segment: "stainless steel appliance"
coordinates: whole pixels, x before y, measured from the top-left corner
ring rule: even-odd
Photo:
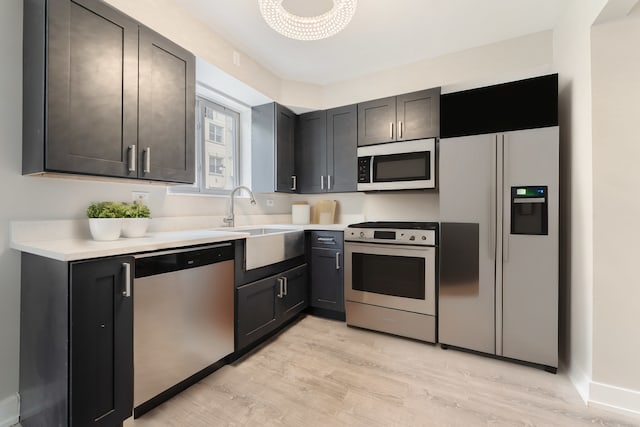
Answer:
[[[135,259],[134,305],[134,413],[136,417],[190,385],[186,380],[208,368],[234,351],[234,247],[232,243],[223,243],[208,246],[138,255]]]
[[[559,131],[557,126],[530,130],[442,139],[440,146],[440,200],[441,228],[439,306],[439,341],[444,344],[538,364],[554,371],[558,364],[558,305]]]
[[[357,191],[364,191],[414,189],[428,189],[436,187],[436,139],[427,139],[380,144],[376,145],[362,146],[357,148],[358,164],[358,172]]]
[[[436,292],[438,224],[421,222],[367,222],[349,226],[345,231],[345,275],[346,323],[351,325],[431,342],[436,342]]]

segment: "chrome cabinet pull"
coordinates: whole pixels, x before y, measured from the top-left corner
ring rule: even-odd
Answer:
[[[403,122],[401,121],[400,120],[398,125],[399,131],[399,138],[402,138],[403,136]]]
[[[340,252],[336,252],[336,270],[340,270],[341,266],[340,265]]]
[[[318,237],[317,240],[319,242],[329,242],[333,244],[335,243],[335,238],[331,237]]]
[[[286,277],[283,277],[284,285],[284,295],[285,297],[288,293],[288,277],[284,276]]]
[[[321,175],[321,190],[324,190],[324,175]]]
[[[123,297],[131,297],[131,267],[130,263],[122,263],[122,267],[124,268],[125,274],[125,289],[122,293]]]
[[[292,181],[292,185],[291,189],[292,191],[296,191],[297,189],[297,176],[293,175],[291,177]]]
[[[331,175],[327,175],[328,187],[328,188],[326,189],[331,190]]]
[[[282,299],[284,295],[284,279],[281,277],[277,279],[279,284],[279,292],[277,295],[278,298]]]
[[[394,123],[392,122],[390,122],[390,129],[389,127],[390,135],[390,139],[393,139],[393,134],[394,136],[393,131]]]
[[[128,171],[131,172],[135,172],[136,170],[136,145],[129,145],[128,150]]]
[[[152,148],[148,147],[144,150],[145,160],[145,165],[143,171],[145,173],[150,173],[151,171],[151,149]]]

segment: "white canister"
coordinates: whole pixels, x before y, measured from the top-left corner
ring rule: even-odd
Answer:
[[[303,225],[309,224],[310,220],[310,205],[306,204],[293,204],[292,207],[292,224],[296,224]]]

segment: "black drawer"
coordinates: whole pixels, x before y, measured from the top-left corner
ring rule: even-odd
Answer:
[[[343,248],[343,232],[339,231],[325,231],[318,230],[310,232],[310,246],[314,248]]]

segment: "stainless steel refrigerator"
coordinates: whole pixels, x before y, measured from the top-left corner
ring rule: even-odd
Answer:
[[[554,372],[558,365],[558,251],[559,193],[559,127],[549,127],[529,130],[441,139],[439,170],[441,231],[438,341],[443,344],[537,364]]]

